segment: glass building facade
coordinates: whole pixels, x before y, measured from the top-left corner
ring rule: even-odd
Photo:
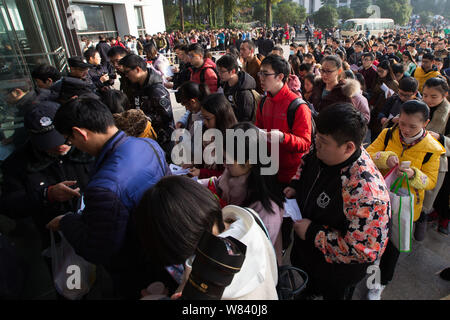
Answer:
[[[67,50],[57,14],[56,2],[47,0],[0,0],[0,141],[0,161],[4,160],[14,148],[12,144],[8,144],[8,139],[14,134],[15,130],[23,127],[23,119],[17,116],[17,111],[13,105],[8,104],[7,95],[13,89],[19,87],[34,87],[31,77],[31,72],[37,65],[45,63],[53,65],[63,73],[67,68]]]

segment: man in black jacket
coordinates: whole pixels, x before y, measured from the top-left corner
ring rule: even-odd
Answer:
[[[134,97],[130,100],[136,109],[142,109],[151,120],[152,125],[157,134],[157,140],[162,149],[166,152],[167,159],[170,159],[171,152],[173,145],[171,138],[172,133],[175,127],[170,98],[170,94],[164,86],[162,78],[151,68],[148,68],[146,62],[141,57],[131,54],[121,59],[119,63],[123,68],[124,75],[129,79],[133,86],[134,92]]]
[[[350,103],[335,105],[322,111],[316,120],[317,130],[315,148],[304,157],[297,173],[291,182],[291,187],[285,188],[285,193],[288,198],[296,197],[302,216],[294,225],[295,237],[291,253],[291,264],[306,271],[309,276],[308,290],[314,294],[323,295],[325,300],[351,299],[355,287],[366,275],[366,268],[382,256],[388,240],[388,226],[390,210],[389,193],[382,176],[369,155],[361,145],[367,129],[364,117]]]
[[[43,240],[43,248],[49,247],[49,233],[44,226],[55,217],[70,211],[75,213],[79,209],[81,201],[80,197],[87,184],[94,158],[66,144],[63,136],[56,131],[53,124],[54,117],[59,105],[46,103],[36,106],[25,116],[25,126],[30,136],[30,140],[7,158],[2,165],[3,178],[0,202],[3,213],[14,219],[19,219],[31,216]]]
[[[127,55],[128,55],[128,51],[120,46],[112,47],[108,52],[108,56],[111,64],[114,68],[116,72],[120,77],[119,79],[120,83],[120,90],[125,93],[129,100],[133,98],[133,88],[132,84],[126,76],[124,75],[122,66],[118,62]]]
[[[79,96],[85,94],[97,94],[97,88],[90,78],[89,75],[90,64],[84,62],[83,57],[75,56],[68,59],[68,63],[70,68],[70,72],[68,76],[62,78],[61,83],[61,87],[59,95],[59,102],[64,103],[71,99],[71,98],[75,96]]]
[[[217,65],[220,79],[224,84],[223,88],[225,96],[231,104],[238,122],[250,121],[251,122],[255,120],[256,114],[257,97],[256,88],[256,80],[244,71],[238,71],[239,67],[236,59],[230,55],[226,55],[217,60]]]
[[[105,64],[110,61],[109,60],[107,53],[111,48],[111,46],[107,43],[106,38],[104,35],[100,35],[99,38],[100,41],[99,42],[96,47],[96,50],[100,53],[101,59],[101,63],[104,64]]]
[[[99,52],[93,48],[89,48],[84,54],[85,60],[92,66],[88,71],[88,75],[90,79],[96,86],[98,90],[106,90],[111,88],[114,84],[116,77],[113,67],[109,62],[105,64],[101,64],[101,60]]]
[[[189,59],[188,52],[188,45],[178,44],[180,45],[175,46],[174,50],[179,60],[179,66],[177,71],[176,69],[172,78],[172,82],[164,83],[167,88],[176,90],[185,82],[190,80],[190,69],[192,66]]]

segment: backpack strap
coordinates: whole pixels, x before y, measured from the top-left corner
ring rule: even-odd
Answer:
[[[207,67],[202,69],[201,68],[200,75],[200,83],[203,84],[205,83],[205,74],[207,69],[209,69],[213,70],[216,75],[217,81],[217,88],[221,87],[220,86],[220,79],[218,73],[216,69],[212,67]]]
[[[300,98],[297,98],[292,101],[291,102],[288,108],[287,113],[287,120],[290,131],[292,131],[293,126],[295,118],[295,116],[297,109],[301,106],[299,105],[305,104],[307,105],[306,101]]]
[[[260,102],[259,107],[261,115],[262,115],[263,108],[265,101],[267,97],[268,96],[263,96]]]
[[[384,148],[385,150],[388,144],[390,139],[391,139],[393,132],[397,126],[396,123],[393,127],[389,128],[386,134],[384,141]]]
[[[422,165],[428,162],[433,154],[434,153],[428,152],[427,152],[423,160]]]

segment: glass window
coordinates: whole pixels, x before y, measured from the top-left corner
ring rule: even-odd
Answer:
[[[143,8],[141,7],[135,7],[136,23],[137,23],[138,35],[145,35],[145,27],[143,15]]]
[[[142,29],[144,28],[143,15],[143,11],[142,7],[135,7],[135,11],[137,26],[138,29]]]
[[[346,21],[343,26],[343,30],[348,31],[353,31],[356,25],[355,22],[351,21]]]
[[[23,123],[23,116],[20,111],[10,99],[10,92],[15,88],[30,89],[32,86],[30,73],[25,58],[20,49],[20,46],[27,47],[24,29],[17,6],[5,7],[5,2],[0,2],[0,142],[0,162],[6,159],[13,151],[18,143],[23,141],[24,132]],[[19,29],[15,33],[15,27]],[[7,1],[8,5],[13,3]]]
[[[113,7],[110,5],[94,5],[74,3],[78,8],[75,12],[77,23],[77,28],[78,34],[101,33],[106,31],[110,32],[113,31],[113,32],[117,31],[114,15]]]

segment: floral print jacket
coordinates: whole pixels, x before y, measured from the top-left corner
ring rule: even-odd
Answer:
[[[358,263],[372,263],[382,255],[386,247],[388,239],[388,224],[390,216],[390,209],[389,194],[382,175],[373,162],[369,154],[362,147],[354,156],[341,165],[329,167],[322,163],[316,156],[314,150],[303,158],[297,174],[291,183],[297,193],[297,198],[303,217],[312,220],[306,233],[305,241],[320,251],[327,263],[341,263],[345,264]]]

